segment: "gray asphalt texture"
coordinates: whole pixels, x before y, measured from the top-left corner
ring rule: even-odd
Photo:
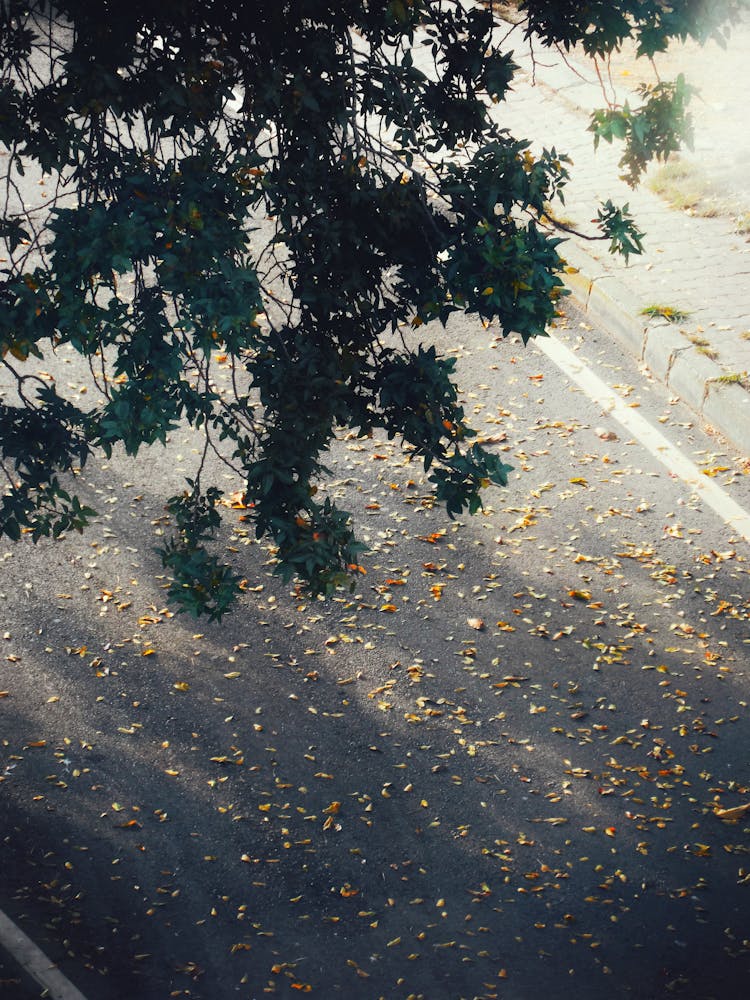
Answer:
[[[331,456],[331,492],[343,498],[372,549],[355,593],[313,602],[273,579],[271,554],[254,540],[241,509],[227,509],[223,545],[248,581],[237,614],[215,626],[169,615],[155,548],[167,528],[162,502],[197,463],[199,442],[178,432],[167,448],[88,467],[77,483],[103,517],[88,534],[51,544],[3,546],[0,609],[0,821],[4,853],[0,904],[90,1000],[342,995],[365,998],[605,998],[718,997],[739,989],[750,971],[749,815],[723,820],[716,812],[750,803],[748,692],[750,657],[748,547],[532,348],[466,322],[438,336],[442,349],[456,353],[466,406],[481,435],[515,467],[508,490],[488,493],[485,513],[454,523],[431,503],[421,469],[389,441],[344,439]],[[748,463],[705,435],[688,410],[613,349],[610,340],[574,312],[558,333],[740,503],[750,507]],[[56,375],[75,392],[84,377],[72,357]]]

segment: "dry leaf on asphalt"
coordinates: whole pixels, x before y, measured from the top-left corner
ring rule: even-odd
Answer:
[[[719,808],[715,808],[714,815],[718,818],[725,820],[734,820],[742,817],[750,808],[750,802],[749,802],[739,806],[727,809]]]

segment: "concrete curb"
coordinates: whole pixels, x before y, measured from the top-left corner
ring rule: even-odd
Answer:
[[[564,283],[583,312],[595,323],[605,328],[624,349],[642,363],[676,395],[695,411],[703,423],[720,433],[733,448],[745,456],[750,456],[750,393],[740,384],[731,380],[720,366],[703,355],[668,323],[648,319],[641,314],[642,304],[624,284],[615,277],[607,274],[579,245],[569,242],[561,249],[571,268],[563,276]]]

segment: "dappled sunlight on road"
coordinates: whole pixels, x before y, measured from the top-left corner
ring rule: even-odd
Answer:
[[[483,345],[452,344],[463,365],[482,360],[466,399],[482,435],[517,467],[510,490],[488,494],[486,511],[465,523],[451,522],[433,505],[419,471],[389,441],[345,439],[332,455],[333,489],[354,512],[373,551],[355,590],[328,603],[309,600],[270,577],[269,553],[252,539],[241,511],[227,510],[226,548],[247,581],[243,606],[220,626],[171,616],[163,604],[152,532],[167,530],[151,490],[152,467],[106,468],[108,519],[79,543],[14,550],[5,565],[32,583],[10,610],[1,685],[14,720],[5,743],[5,850],[14,856],[13,907],[41,909],[51,957],[92,970],[90,988],[173,990],[198,998],[245,983],[277,994],[334,983],[383,995],[501,995],[506,979],[520,997],[569,979],[581,997],[597,997],[614,982],[621,996],[653,996],[667,988],[702,990],[708,952],[728,980],[749,961],[743,934],[745,824],[716,814],[750,800],[742,764],[747,737],[747,555],[689,495],[681,508],[673,482],[647,457],[599,425],[604,418],[573,392],[573,411],[539,402],[550,377],[541,354],[493,348],[489,333]],[[134,511],[153,523],[135,532]]]

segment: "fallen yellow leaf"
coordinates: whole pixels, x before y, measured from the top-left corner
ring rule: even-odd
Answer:
[[[714,813],[718,818],[726,820],[734,820],[740,818],[750,809],[750,802],[749,802],[739,806],[727,809],[716,807]]]

